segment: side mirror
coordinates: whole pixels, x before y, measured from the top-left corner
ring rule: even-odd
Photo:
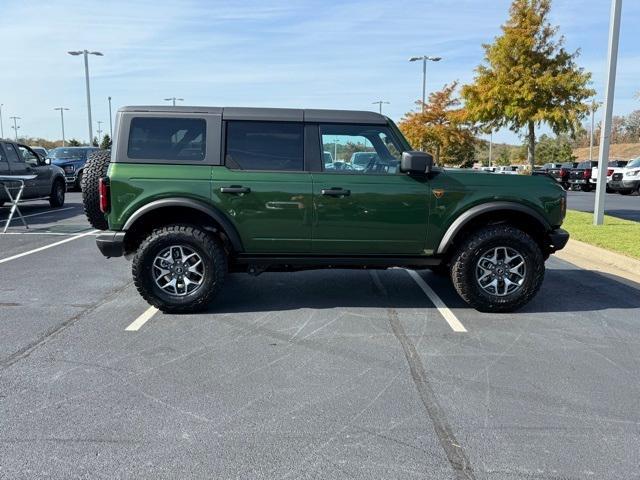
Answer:
[[[51,159],[47,157],[45,157],[41,159],[43,164],[46,165],[51,165]]]
[[[402,153],[400,169],[403,173],[425,174],[430,172],[433,166],[433,156],[427,153],[419,151],[406,151]]]

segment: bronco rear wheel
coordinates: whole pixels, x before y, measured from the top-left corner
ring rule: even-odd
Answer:
[[[153,231],[142,243],[135,254],[132,265],[134,282],[141,296],[150,304],[165,312],[183,313],[199,311],[207,307],[222,287],[227,273],[227,262],[226,255],[222,247],[214,237],[206,231],[190,225],[170,225]]]
[[[470,305],[480,311],[487,312],[508,312],[516,310],[530,301],[537,293],[542,283],[545,271],[543,254],[537,243],[526,233],[516,228],[506,225],[495,225],[483,228],[470,235],[457,250],[452,259],[451,275],[453,284],[459,295]]]
[[[110,151],[98,151],[91,154],[88,159],[82,172],[81,182],[80,187],[82,191],[83,205],[85,214],[90,224],[95,228],[101,230],[108,230],[108,223],[104,213],[100,210],[98,184],[100,178],[106,176],[111,156]]]

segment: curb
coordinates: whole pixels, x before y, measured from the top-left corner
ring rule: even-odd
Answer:
[[[555,253],[556,257],[582,268],[616,276],[629,281],[624,283],[636,288],[640,289],[640,261],[624,255],[620,254],[576,240],[570,239],[565,248]]]

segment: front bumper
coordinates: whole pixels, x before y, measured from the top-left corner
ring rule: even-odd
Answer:
[[[568,232],[560,228],[551,231],[548,235],[548,247],[551,253],[563,249],[566,245],[568,241],[570,236]]]
[[[74,185],[76,182],[77,177],[75,173],[73,174],[65,174],[65,178],[67,185]]]
[[[96,236],[96,243],[98,248],[105,257],[119,257],[124,255],[124,238],[127,232],[123,231],[110,231],[108,230]]]
[[[613,190],[619,191],[620,190],[637,190],[640,185],[640,178],[635,180],[620,180],[616,181],[612,180],[609,184],[609,187]]]

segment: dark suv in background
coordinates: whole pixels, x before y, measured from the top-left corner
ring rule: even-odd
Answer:
[[[101,149],[95,147],[58,147],[48,152],[47,158],[49,158],[53,164],[61,167],[64,171],[66,182],[69,187],[77,190],[81,190],[81,183],[83,172],[88,156],[92,153]]]
[[[36,175],[34,179],[25,181],[25,187],[22,198],[28,199],[48,197],[51,207],[61,207],[64,203],[66,190],[64,173],[61,168],[50,164],[50,160],[39,155],[28,146],[9,141],[0,141],[0,175],[16,175],[25,176]],[[3,188],[0,188],[0,207],[9,200]],[[12,182],[6,185],[11,189],[19,188],[19,183]]]

